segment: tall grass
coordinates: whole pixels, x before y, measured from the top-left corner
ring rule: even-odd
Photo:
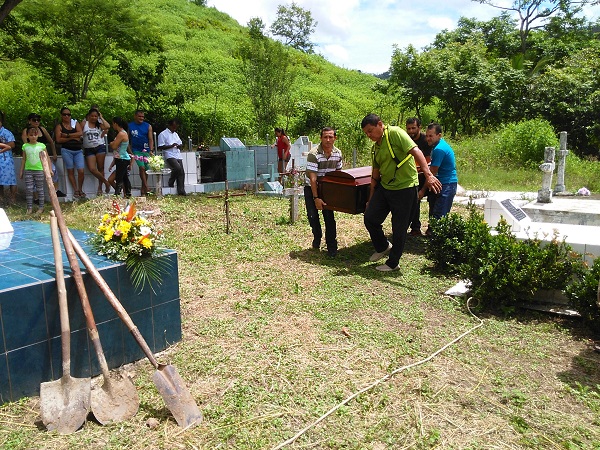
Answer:
[[[468,189],[481,190],[535,191],[541,188],[542,172],[537,168],[544,158],[544,147],[553,146],[556,150],[555,162],[558,162],[558,140],[540,119],[513,124],[509,124],[502,129],[485,135],[478,135],[449,141],[455,152],[460,185]],[[580,158],[570,151],[566,158],[565,185],[568,192],[575,192],[584,186],[594,193],[600,192],[600,164],[597,160]]]

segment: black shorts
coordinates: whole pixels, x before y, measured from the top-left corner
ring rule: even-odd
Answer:
[[[106,147],[105,145],[101,145],[96,147],[90,148],[84,148],[84,156],[86,157],[90,156],[94,156],[98,154],[106,153]]]

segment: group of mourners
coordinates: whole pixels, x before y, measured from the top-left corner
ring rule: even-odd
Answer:
[[[92,175],[98,180],[97,195],[114,191],[115,195],[131,196],[131,185],[129,174],[133,164],[137,164],[141,182],[141,196],[149,194],[147,174],[154,144],[154,134],[151,125],[145,121],[145,113],[141,110],[135,111],[133,121],[128,123],[121,117],[114,117],[110,122],[103,117],[97,105],[93,105],[83,120],[78,121],[73,118],[69,108],[61,108],[60,120],[51,132],[41,125],[41,115],[32,112],[27,118],[27,125],[22,131],[22,162],[18,175],[25,183],[27,213],[32,214],[34,197],[37,196],[38,212],[42,213],[44,205],[44,175],[40,154],[44,150],[49,153],[55,190],[58,197],[67,196],[58,188],[58,174],[56,168],[58,145],[74,199],[86,198],[84,190],[84,163]],[[176,131],[179,125],[178,119],[170,119],[167,128],[158,135],[158,150],[162,150],[165,162],[171,170],[168,185],[173,188],[177,182],[177,194],[186,195],[184,184],[185,174],[180,152],[182,142]],[[14,204],[17,192],[17,173],[14,162],[13,151],[16,145],[14,135],[4,127],[5,115],[0,111],[0,184],[3,188],[5,204]],[[109,176],[105,178],[105,159],[108,150],[113,151],[113,160],[108,169]],[[107,146],[106,137],[111,127],[116,134]]]
[[[368,200],[364,214],[364,224],[370,236],[375,252],[369,257],[372,263],[387,257],[386,263],[375,267],[378,271],[387,272],[399,270],[399,262],[404,249],[409,227],[413,236],[421,236],[420,207],[421,198],[427,197],[429,204],[429,218],[439,219],[449,213],[456,193],[458,181],[454,151],[442,137],[442,127],[436,123],[428,124],[425,134],[421,130],[421,122],[417,117],[406,120],[406,130],[396,126],[385,125],[377,114],[369,114],[362,119],[361,129],[373,143],[371,154],[372,172]],[[307,157],[304,194],[308,219],[313,235],[312,248],[320,249],[323,234],[318,211],[322,211],[325,227],[325,239],[328,255],[334,258],[338,252],[337,232],[334,213],[319,196],[318,182],[320,178],[333,171],[342,169],[342,153],[334,144],[337,138],[336,130],[326,127],[321,130],[320,143]],[[388,240],[383,230],[383,223],[391,212],[392,242]],[[282,151],[279,161],[285,163],[286,153]],[[432,234],[429,226],[424,234]]]
[[[384,272],[398,270],[409,228],[412,236],[421,236],[420,203],[425,196],[429,203],[429,218],[439,219],[449,213],[456,193],[458,181],[454,151],[442,137],[442,127],[436,123],[429,124],[424,134],[419,118],[412,118],[406,120],[406,130],[396,126],[385,125],[377,114],[368,114],[361,122],[361,129],[373,143],[371,152],[372,172],[368,200],[364,214],[364,222],[375,250],[370,259],[373,263],[387,257],[386,264],[378,265],[376,269]],[[132,196],[129,173],[135,162],[138,166],[141,182],[141,196],[148,195],[147,173],[154,143],[152,126],[145,119],[144,111],[136,110],[133,121],[127,123],[122,117],[114,117],[110,124],[102,115],[96,104],[80,122],[72,118],[69,108],[60,109],[61,119],[51,134],[41,123],[41,115],[33,113],[28,116],[28,124],[22,132],[22,146],[23,160],[18,176],[25,180],[27,212],[32,213],[34,197],[36,192],[40,213],[44,206],[44,174],[39,154],[43,149],[51,153],[53,176],[57,196],[66,196],[59,190],[55,164],[57,160],[56,144],[60,145],[62,158],[75,198],[83,198],[84,162],[98,181],[97,194],[108,193],[113,189],[116,195]],[[321,130],[319,145],[307,155],[304,195],[308,219],[313,235],[312,248],[320,249],[323,234],[318,211],[322,211],[325,224],[325,241],[328,254],[334,258],[338,252],[337,232],[334,213],[319,196],[318,180],[329,172],[342,169],[342,152],[334,145],[337,138],[335,129],[327,126]],[[186,195],[184,186],[185,174],[180,152],[183,143],[177,133],[179,121],[171,118],[166,129],[158,135],[157,149],[162,151],[167,165],[172,171],[168,183],[171,188],[177,183],[177,194]],[[14,135],[3,126],[6,117],[0,112],[0,184],[9,203],[14,202],[16,193],[16,176],[13,154],[15,143]],[[291,155],[291,144],[283,129],[275,128],[279,173],[283,174]],[[383,231],[383,223],[391,212],[392,242],[388,240]],[[112,150],[114,158],[109,168],[110,176],[105,178],[104,165],[107,149]],[[111,127],[117,133],[107,148],[105,137]],[[432,233],[429,226],[424,234]]]

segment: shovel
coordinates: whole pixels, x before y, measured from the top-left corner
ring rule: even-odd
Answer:
[[[125,420],[134,416],[137,412],[139,405],[139,400],[136,389],[130,379],[122,377],[117,378],[111,378],[107,363],[103,352],[95,322],[86,291],[78,262],[70,240],[67,227],[53,185],[51,172],[46,151],[41,151],[40,156],[52,204],[56,217],[64,246],[80,298],[90,338],[94,346],[97,355],[104,381],[102,386],[93,390],[91,396],[91,408],[97,420],[102,424]]]
[[[50,222],[55,264],[61,329],[62,365],[62,376],[59,380],[41,383],[40,388],[40,412],[42,421],[49,431],[56,430],[61,434],[70,434],[79,429],[84,423],[90,408],[91,382],[89,378],[74,378],[70,376],[70,329],[68,313],[68,308],[61,249],[56,216],[51,212]]]
[[[199,424],[202,420],[202,415],[194,399],[174,366],[161,364],[158,363],[148,345],[129,315],[79,244],[67,229],[69,238],[77,254],[94,280],[109,302],[123,321],[140,347],[153,366],[157,369],[153,376],[153,380],[167,407],[171,412],[180,427],[185,428],[192,427]]]

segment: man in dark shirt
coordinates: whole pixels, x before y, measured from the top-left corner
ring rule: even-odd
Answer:
[[[406,129],[407,133],[422,152],[428,163],[431,161],[431,148],[427,142],[425,133],[421,132],[421,122],[419,118],[415,117],[411,117],[406,120]],[[416,205],[411,216],[410,233],[411,236],[422,236],[420,216],[420,201],[416,201]],[[417,189],[421,190],[425,182],[425,177],[422,170],[418,167],[419,188]]]

